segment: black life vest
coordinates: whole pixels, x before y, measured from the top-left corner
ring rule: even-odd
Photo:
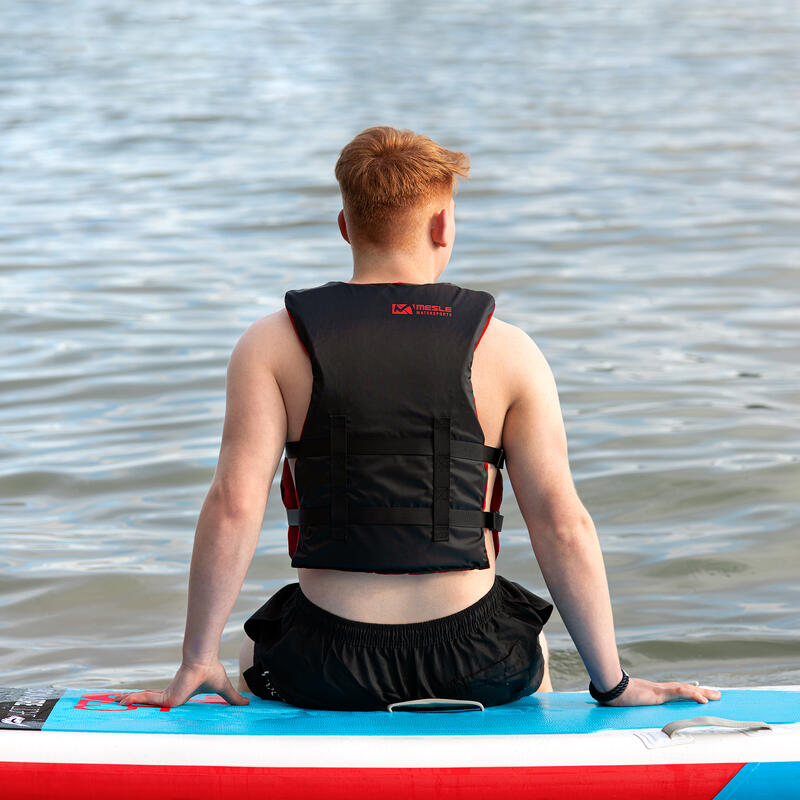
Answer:
[[[289,521],[289,549],[292,566],[383,573],[410,573],[489,568],[483,528],[492,529],[497,552],[503,517],[498,512],[502,495],[501,472],[497,472],[490,510],[485,511],[489,464],[504,466],[503,448],[486,447],[476,412],[470,375],[473,355],[495,309],[493,295],[447,283],[388,283],[358,284],[333,281],[317,287],[286,292],[285,306],[312,366],[314,387],[299,441],[287,442],[280,490]],[[287,459],[296,457],[294,480]]]

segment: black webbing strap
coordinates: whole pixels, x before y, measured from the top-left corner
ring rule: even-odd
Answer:
[[[431,522],[431,509],[426,507],[377,507],[373,508],[348,508],[348,523],[352,525],[362,524],[373,525],[412,525],[429,526]],[[499,531],[502,529],[503,515],[496,511],[485,511],[451,508],[449,512],[449,527],[468,528],[481,527]],[[288,525],[309,525],[326,526],[331,524],[329,507],[302,509],[286,509]]]
[[[348,455],[433,455],[433,444],[431,438],[394,438],[386,436],[368,435],[354,435],[347,438]],[[504,466],[504,452],[502,448],[490,447],[479,443],[460,440],[451,440],[450,458],[458,458],[482,462],[488,462],[500,468]],[[329,453],[329,439],[319,437],[287,442],[285,446],[287,458],[308,457],[327,457]]]
[[[332,527],[332,539],[341,541],[346,539],[348,520],[347,493],[347,432],[345,415],[333,415],[329,416],[330,430],[329,452],[330,460],[330,523]]]
[[[450,418],[434,418],[433,431],[433,541],[448,541],[450,524],[449,516],[450,508]]]
[[[426,439],[399,439],[382,436],[348,436],[346,415],[329,415],[329,436],[285,443],[288,458],[323,456],[329,458],[331,496],[329,507],[302,509],[287,509],[288,525],[310,525],[331,526],[332,539],[346,540],[348,524],[389,525],[433,525],[433,541],[449,541],[449,527],[480,527],[498,531],[502,529],[503,517],[499,512],[450,508],[451,457],[493,463],[500,469],[504,464],[504,451],[477,443],[451,439],[451,418],[436,418],[433,422],[433,437]],[[433,455],[433,509],[426,507],[395,507],[349,508],[347,502],[347,463],[349,454]]]

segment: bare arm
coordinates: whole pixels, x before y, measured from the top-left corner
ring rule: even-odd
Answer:
[[[226,412],[219,458],[215,474],[199,515],[190,569],[187,616],[181,665],[169,689],[117,695],[117,702],[130,704],[179,705],[198,692],[217,692],[231,703],[242,704],[249,702],[233,688],[218,657],[221,636],[239,593],[257,545],[269,489],[285,444],[287,426],[285,406],[265,348],[265,338],[255,323],[243,334],[232,353],[227,370]]]
[[[533,549],[552,597],[594,684],[602,692],[615,686],[622,677],[615,639],[612,612],[604,563],[593,521],[577,495],[569,467],[566,436],[555,381],[546,360],[534,342],[522,331],[514,329],[512,398],[503,429],[503,445],[507,455],[507,471],[530,536]],[[705,702],[719,697],[718,693],[687,684],[655,683],[634,678],[614,705],[652,704],[680,697]]]
[[[286,441],[286,413],[281,393],[258,336],[252,327],[242,336],[232,353],[227,372],[226,413],[217,468],[198,521],[190,570],[188,609],[183,649],[184,663],[206,662],[217,657],[222,632],[239,593],[258,541],[269,490]]]

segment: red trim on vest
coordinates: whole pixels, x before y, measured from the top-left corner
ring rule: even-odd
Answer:
[[[501,470],[497,469],[490,506],[488,510],[499,511],[502,498],[502,477]],[[496,559],[499,554],[500,545],[498,531],[492,529],[492,534]],[[478,339],[474,348],[474,352],[486,331],[494,313],[494,309],[490,313]],[[486,497],[488,490],[488,480],[489,466],[488,462],[484,462],[486,474],[486,482],[482,509],[486,511]],[[474,390],[473,386],[473,402],[477,416],[477,405],[475,401]]]
[[[310,361],[310,356],[301,338],[297,329],[293,318],[290,312],[286,308],[287,314],[291,322],[296,335],[301,346],[306,354]],[[305,418],[304,418],[300,433],[298,439],[302,438],[302,436],[308,416],[307,412]],[[309,406],[310,408],[310,401]]]
[[[494,309],[489,315],[487,319],[486,323],[475,345],[474,350],[475,351],[483,336],[486,330],[493,315]]]
[[[293,328],[303,349],[306,354],[310,359],[310,356],[297,329],[296,325],[290,311],[286,310]]]
[[[286,509],[295,509],[299,508],[299,502],[290,467],[288,458],[284,458],[283,469],[280,486],[281,492],[281,498]],[[288,548],[290,557],[293,557],[299,542],[299,525],[290,526],[288,528]]]
[[[290,467],[288,458],[284,458],[283,469],[280,486],[282,500],[286,509],[299,509],[299,501]],[[299,525],[290,526],[287,532],[289,557],[293,557],[299,543]],[[297,329],[296,325],[291,313],[287,308],[286,311],[298,340],[306,355],[310,360],[310,356]],[[303,421],[299,438],[301,438],[307,417]]]
[[[490,507],[489,511],[499,511],[502,500],[503,492],[502,470],[497,469],[493,489]],[[492,530],[492,534],[495,548],[495,558],[499,554],[500,544],[498,530]]]

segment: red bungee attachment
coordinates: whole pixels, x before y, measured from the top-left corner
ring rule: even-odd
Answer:
[[[490,511],[499,511],[502,502],[503,488],[502,473],[499,467],[496,472],[495,482],[494,482],[490,504]],[[495,559],[499,554],[500,545],[499,538],[499,530],[492,530],[492,534],[495,548]]]
[[[286,509],[299,509],[299,502],[291,471],[289,464],[288,458],[284,458],[282,475],[280,486],[282,501]],[[299,525],[289,525],[288,530],[288,548],[290,557],[293,556],[297,548],[299,540]]]

